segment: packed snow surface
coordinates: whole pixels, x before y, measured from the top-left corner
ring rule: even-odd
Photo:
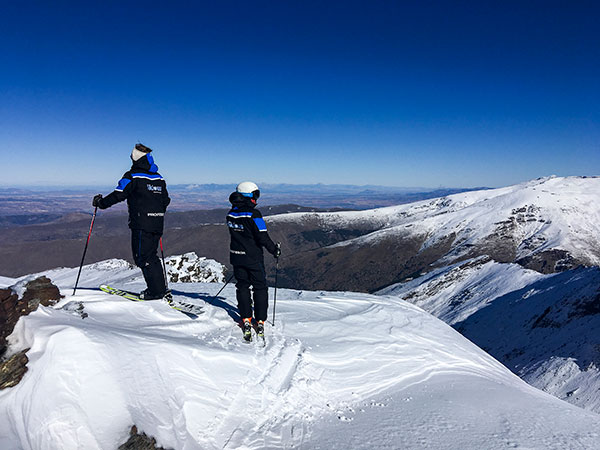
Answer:
[[[600,448],[600,417],[557,399],[530,386],[440,320],[395,297],[337,292],[278,291],[276,325],[267,327],[267,345],[243,343],[236,321],[235,288],[230,285],[217,300],[212,297],[222,284],[183,283],[171,285],[176,298],[204,305],[205,313],[195,321],[159,301],[137,303],[103,293],[95,287],[104,282],[130,291],[144,288],[132,267],[109,268],[113,262],[84,269],[76,297],[71,295],[77,269],[60,269],[48,273],[66,297],[53,308],[43,307],[20,320],[10,338],[11,352],[28,348],[29,370],[18,386],[0,392],[0,449],[114,449],[126,441],[133,423],[167,449],[268,449],[279,448],[330,449],[438,448],[445,449],[556,448]],[[88,316],[84,319],[70,306],[81,301]]]
[[[600,193],[600,177],[547,177],[504,188],[467,192],[409,204],[363,211],[324,213],[295,213],[270,217],[270,221],[300,221],[304,218],[317,218],[325,229],[345,228],[366,225],[377,230],[365,235],[335,244],[341,246],[371,245],[375,242],[396,235],[406,235],[423,238],[423,249],[453,236],[452,252],[447,255],[447,264],[469,253],[472,247],[494,245],[494,242],[513,242],[516,259],[549,250],[565,250],[579,260],[591,265],[600,265],[600,209],[597,204]]]

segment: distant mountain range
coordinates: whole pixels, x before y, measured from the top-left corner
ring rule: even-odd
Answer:
[[[463,188],[441,188],[437,189],[372,186],[330,185],[319,184],[315,185],[265,184],[261,186],[261,205],[296,204],[314,208],[363,209],[407,203],[423,199],[432,198],[470,190]],[[54,187],[42,188],[0,188],[0,227],[50,222],[67,213],[91,211],[91,198],[98,193],[108,194],[115,186],[107,186],[91,187],[65,188]],[[167,186],[172,199],[169,211],[185,211],[228,207],[228,197],[235,188],[235,184],[189,184]],[[124,205],[117,205],[111,211],[125,211]]]

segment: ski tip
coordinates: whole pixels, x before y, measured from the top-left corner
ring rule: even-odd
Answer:
[[[195,320],[199,318],[199,315],[197,314],[184,311],[179,310],[181,312],[190,318],[190,319]],[[199,313],[202,314],[202,313],[203,312]]]

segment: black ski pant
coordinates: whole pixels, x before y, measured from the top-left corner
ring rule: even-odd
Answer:
[[[259,262],[249,265],[234,265],[234,275],[237,281],[236,286],[236,294],[239,312],[242,319],[247,318],[252,318],[252,300],[250,292],[250,286],[253,286],[254,314],[255,319],[261,321],[266,321],[267,317],[268,301],[268,289],[265,270],[263,262]]]
[[[141,268],[145,280],[148,288],[148,293],[153,296],[161,297],[166,293],[165,280],[162,266],[157,254],[157,250],[162,233],[153,232],[149,232],[142,230],[132,229],[132,247],[133,257],[136,265]]]

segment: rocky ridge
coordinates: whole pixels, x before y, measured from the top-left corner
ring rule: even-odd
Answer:
[[[0,389],[16,386],[26,372],[28,359],[26,354],[28,349],[23,350],[13,355],[8,355],[8,358],[2,359],[7,353],[8,347],[6,339],[12,332],[20,317],[27,315],[36,310],[40,304],[44,306],[54,306],[62,297],[59,290],[47,277],[43,276],[33,279],[23,281],[10,288],[0,289]]]

